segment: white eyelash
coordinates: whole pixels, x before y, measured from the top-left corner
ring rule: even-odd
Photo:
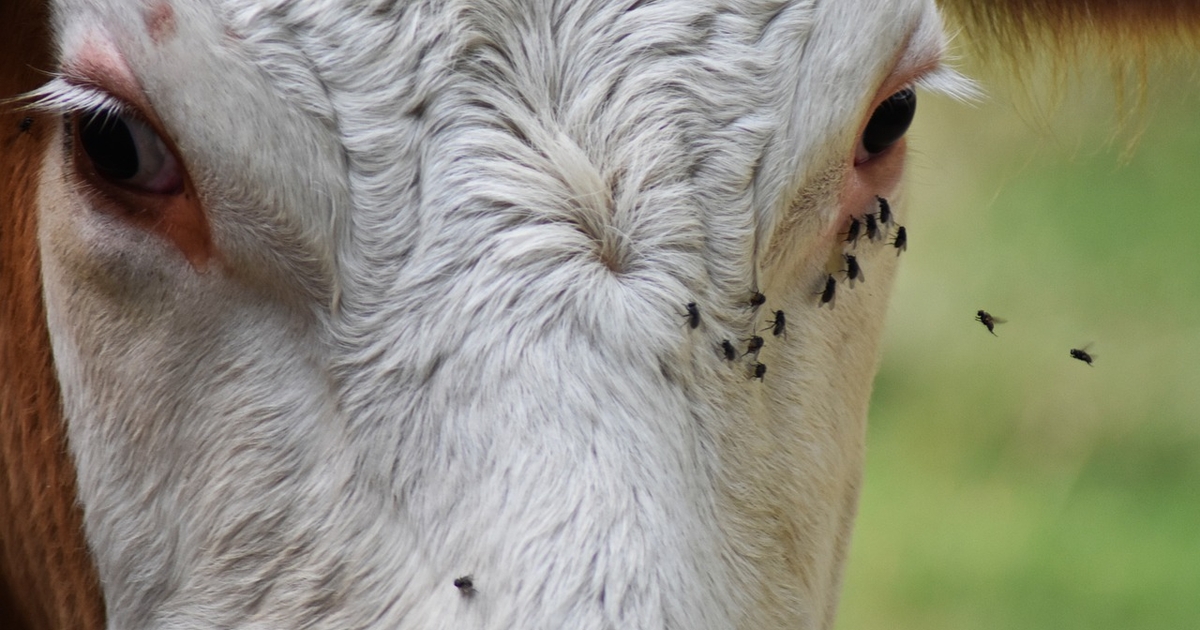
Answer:
[[[987,96],[980,85],[972,79],[962,74],[953,67],[959,59],[950,53],[943,43],[939,51],[939,63],[932,71],[925,73],[913,82],[916,86],[933,93],[944,95],[964,103],[979,102]],[[947,40],[952,41],[958,38],[959,33],[952,33]]]
[[[128,105],[104,91],[74,83],[62,77],[58,77],[40,87],[21,96],[20,100],[29,101],[22,109],[52,114],[66,114],[89,111],[101,111],[110,116],[121,115],[131,113]]]
[[[932,71],[921,76],[914,81],[915,86],[933,93],[941,94],[962,102],[976,102],[982,100],[985,95],[983,91],[976,82],[948,65],[943,64]]]

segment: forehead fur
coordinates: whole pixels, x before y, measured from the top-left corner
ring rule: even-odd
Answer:
[[[521,267],[539,269],[539,277],[591,277],[602,268],[646,280],[659,310],[690,301],[711,282],[716,295],[736,296],[755,283],[754,241],[770,234],[796,190],[843,156],[871,95],[901,48],[937,49],[942,37],[925,4],[752,1],[520,3],[492,0],[467,3],[417,2],[333,7],[329,2],[224,3],[230,29],[287,100],[332,123],[347,159],[355,254],[365,267],[388,272],[358,275],[351,283],[371,294],[411,295],[413,313],[418,302],[469,305],[474,318],[485,303],[524,303],[497,292],[515,284],[499,280]],[[463,282],[446,294],[441,279],[470,268],[480,284]],[[399,251],[432,262],[396,273]],[[604,292],[577,298],[602,310]],[[555,319],[558,312],[529,312],[534,321]]]

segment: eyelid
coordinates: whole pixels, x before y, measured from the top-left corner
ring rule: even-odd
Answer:
[[[943,57],[937,56],[918,66],[905,69],[897,67],[880,87],[867,110],[868,114],[858,132],[861,135],[870,116],[884,101],[904,89],[921,90],[944,95],[959,101],[971,102],[979,99],[982,93],[974,81],[947,65]]]
[[[185,168],[176,146],[152,111],[146,111],[123,98],[85,78],[79,78],[70,73],[64,73],[24,96],[33,101],[25,107],[34,110],[62,116],[80,116],[90,114],[98,114],[110,118],[124,117],[145,125],[163,145],[179,168]]]
[[[947,96],[960,101],[977,101],[982,93],[975,82],[958,72],[953,66],[956,59],[949,52],[941,21],[935,13],[926,13],[911,26],[881,85],[872,105],[872,109],[896,92],[905,88],[919,88],[923,91]]]

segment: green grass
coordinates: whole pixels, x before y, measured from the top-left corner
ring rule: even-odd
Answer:
[[[1116,108],[1100,86],[1083,89],[1048,115],[1021,114],[1002,98],[974,107],[924,97],[911,137],[909,243],[892,306],[883,362],[871,407],[866,480],[838,625],[838,629],[1167,629],[1200,627],[1200,114],[1200,88],[1192,77],[1164,74],[1124,136],[1113,132]],[[981,308],[1008,319],[994,337],[971,318]],[[1099,357],[1094,369],[1069,358],[1068,349],[1090,342]],[[1123,158],[1129,133],[1142,132],[1132,154]]]

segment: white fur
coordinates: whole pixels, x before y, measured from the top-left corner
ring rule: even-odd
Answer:
[[[69,162],[54,142],[43,170],[41,229],[47,306],[87,529],[114,629],[169,628],[830,628],[861,479],[864,421],[887,294],[897,257],[889,247],[859,245],[869,282],[840,290],[835,308],[817,306],[828,252],[837,244],[839,165],[895,60],[941,48],[940,23],[927,0],[660,0],[335,2],[331,0],[174,0],[175,34],[156,44],[145,31],[142,1],[60,0],[56,20],[64,58],[97,33],[115,41],[179,149],[204,202],[223,263],[201,274],[165,242],[100,212],[64,177]],[[764,382],[749,380],[749,359],[726,363],[717,348],[763,327],[773,308],[789,315],[787,339],[767,336]],[[465,598],[451,581],[472,573],[477,593]],[[755,287],[770,297],[757,314],[744,304]],[[689,301],[702,309],[699,329],[684,324]]]

